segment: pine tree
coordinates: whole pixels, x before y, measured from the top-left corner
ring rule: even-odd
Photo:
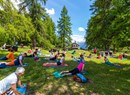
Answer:
[[[72,35],[71,26],[72,25],[70,21],[70,17],[68,15],[68,11],[65,6],[64,6],[61,12],[61,18],[59,18],[58,24],[57,29],[58,27],[58,33],[59,43],[58,43],[61,48],[65,49],[66,47],[67,44],[69,46],[71,42],[71,40],[72,40],[70,36]]]

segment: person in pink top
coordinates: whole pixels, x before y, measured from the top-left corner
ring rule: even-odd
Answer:
[[[84,62],[80,62],[80,63],[77,67],[70,71],[63,71],[60,73],[63,77],[64,76],[74,75],[83,71],[84,69]]]

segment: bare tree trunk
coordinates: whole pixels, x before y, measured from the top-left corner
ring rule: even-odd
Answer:
[[[33,38],[32,45],[35,50],[36,44],[36,40],[37,39]]]
[[[114,43],[113,48],[113,52],[116,53],[116,45]]]

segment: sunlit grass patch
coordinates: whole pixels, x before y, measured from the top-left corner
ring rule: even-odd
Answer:
[[[91,81],[92,79],[92,83],[78,83],[72,80],[73,76],[71,76],[60,78],[58,79],[53,76],[53,73],[57,71],[59,72],[65,70],[71,70],[75,68],[78,64],[77,62],[73,61],[71,57],[72,55],[70,52],[67,52],[66,55],[66,59],[65,63],[69,65],[68,67],[60,68],[53,68],[43,67],[42,64],[47,62],[47,60],[42,60],[43,57],[41,55],[41,60],[39,61],[34,61],[34,59],[32,58],[25,58],[24,62],[27,63],[29,63],[29,66],[25,67],[26,71],[24,76],[20,78],[24,83],[28,83],[28,88],[27,95],[73,95],[129,95],[130,91],[130,75],[129,77],[130,71],[130,62],[129,58],[126,60],[120,60],[117,58],[108,58],[110,62],[118,64],[120,64],[125,68],[118,68],[110,66],[103,64],[104,60],[104,58],[98,59],[96,58],[97,54],[96,56],[94,53],[92,58],[89,58],[85,57],[86,64],[85,65],[85,71],[89,72],[88,73],[88,74],[84,76],[88,77]],[[0,69],[0,79],[2,79],[14,71],[15,71],[16,67],[11,67],[13,68]],[[82,53],[85,53],[85,56],[88,56],[90,52],[88,51],[80,50],[76,50],[76,54],[73,55],[74,56],[78,56]],[[17,56],[21,53],[20,52],[27,52],[28,48],[23,49],[19,48],[19,52],[15,52],[15,56]],[[4,56],[5,55],[9,53],[6,51],[0,51],[0,56]],[[45,50],[42,50],[42,53],[45,54],[49,54],[49,52]]]

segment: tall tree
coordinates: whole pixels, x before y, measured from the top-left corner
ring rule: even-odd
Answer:
[[[95,1],[91,7],[92,12],[93,10],[93,15],[89,21],[88,26],[86,33],[86,40],[87,44],[88,44],[92,47],[97,47],[105,50],[110,48],[111,47],[116,48],[114,47],[119,47],[123,45],[124,47],[123,43],[125,42],[126,46],[127,45],[129,41],[128,40],[130,32],[129,33],[129,28],[130,20],[128,20],[129,16],[129,4],[130,2],[126,0],[95,0]]]
[[[8,44],[12,44],[12,45],[16,42],[14,41],[18,41],[20,43],[25,43],[25,44],[29,43],[31,39],[30,37],[34,32],[35,29],[34,28],[31,22],[31,19],[30,18],[26,18],[26,17],[20,14],[19,15],[17,11],[11,2],[4,0],[6,1],[2,2],[0,6],[3,9],[0,9],[0,24],[1,30],[0,32],[1,36],[5,37],[6,38],[5,41],[3,41],[7,43]],[[3,32],[6,31],[6,33]],[[6,34],[6,37],[5,36]]]
[[[59,43],[60,47],[64,48],[67,46],[65,45],[70,45],[71,41],[72,40],[70,36],[72,35],[71,26],[72,25],[70,21],[70,18],[68,14],[68,11],[65,6],[64,6],[61,12],[61,18],[59,18],[57,29],[58,27],[58,29],[57,33],[58,31]]]
[[[40,20],[45,18],[46,12],[45,14],[45,10],[42,6],[42,4],[46,4],[46,1],[48,0],[25,0],[19,5],[21,6],[20,10],[25,9],[27,7],[29,11],[29,14],[32,19],[32,22],[35,28],[35,32],[33,36],[32,37],[32,41],[33,47],[36,47],[36,41],[37,41],[39,36],[37,36],[41,33],[39,32],[44,32],[43,28],[41,27],[44,27],[40,25],[44,25],[40,23],[41,21]]]

